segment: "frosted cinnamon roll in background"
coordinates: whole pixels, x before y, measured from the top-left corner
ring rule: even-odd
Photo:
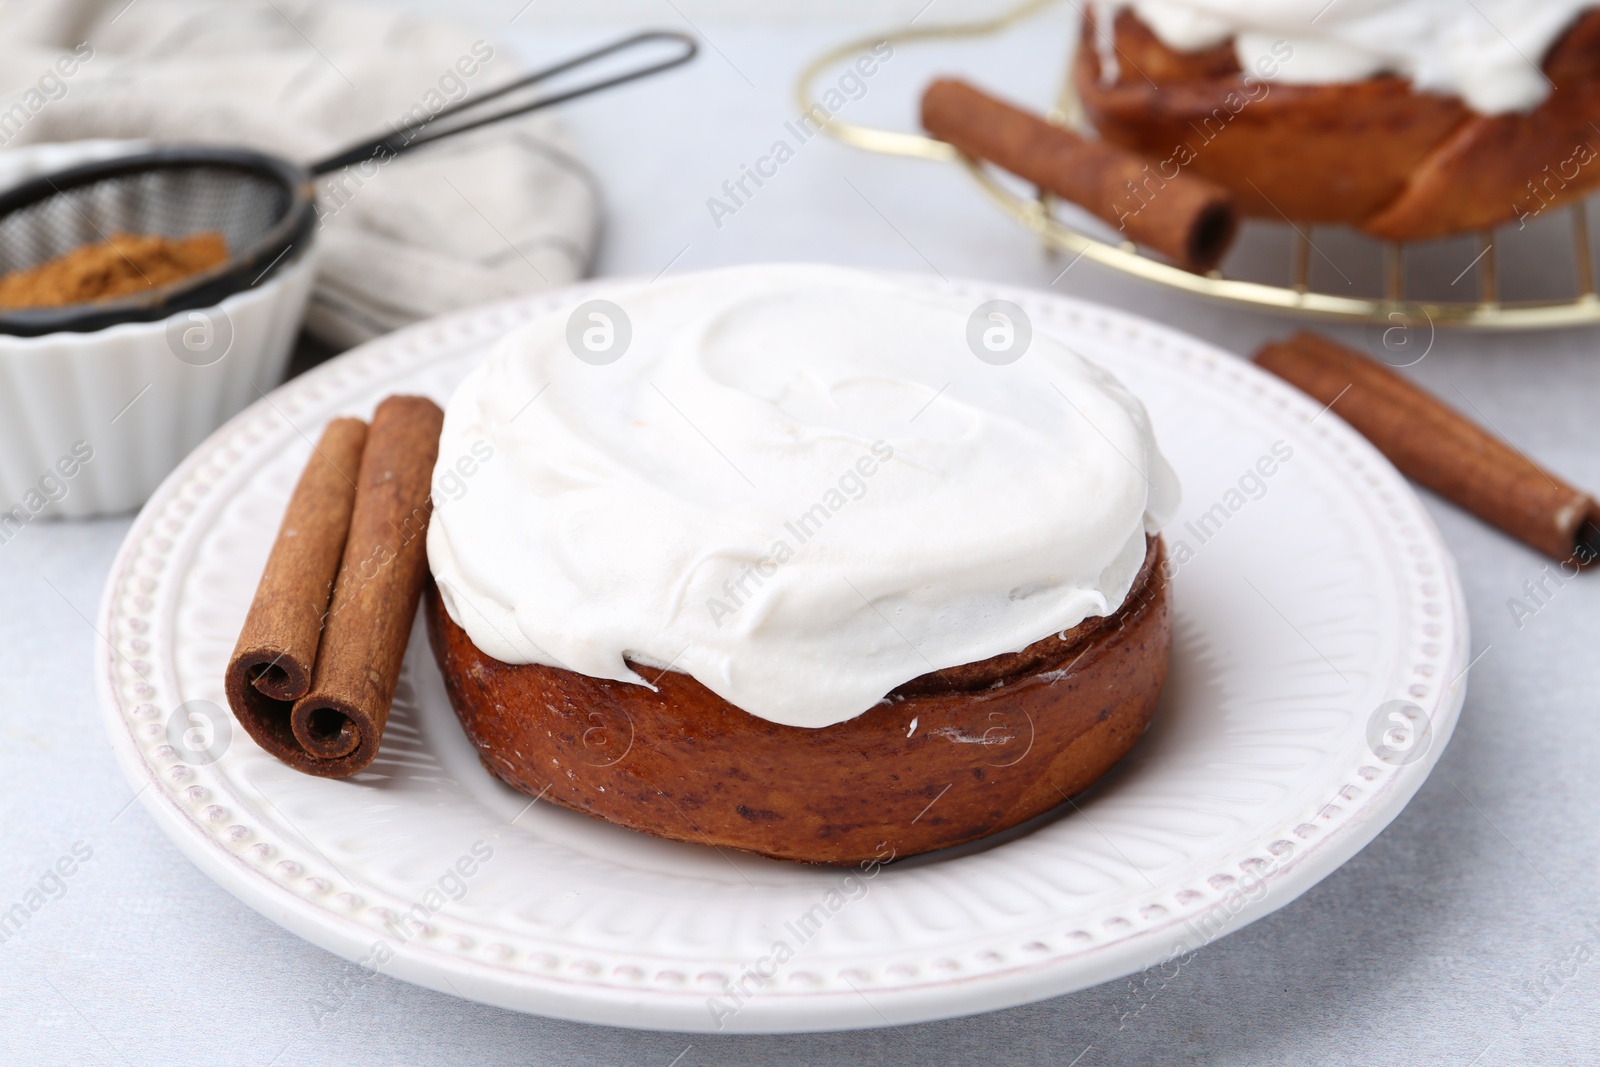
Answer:
[[[1415,241],[1522,220],[1583,194],[1600,182],[1593,120],[1600,119],[1600,10],[1579,0],[1388,0],[1305,0],[1137,0],[1091,5],[1078,49],[1075,84],[1090,120],[1103,138],[1152,158],[1153,186],[1186,168],[1233,189],[1246,213],[1273,219],[1349,223],[1381,238]]]

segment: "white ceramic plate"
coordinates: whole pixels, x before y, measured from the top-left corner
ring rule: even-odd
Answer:
[[[988,842],[863,873],[818,869],[652,839],[518,795],[485,774],[452,715],[420,629],[415,633],[381,754],[369,772],[343,782],[301,776],[267,756],[223,715],[222,673],[292,486],[324,421],[338,414],[368,415],[382,395],[411,390],[443,400],[491,342],[528,317],[608,292],[600,282],[435,320],[365,345],[284,386],[216,432],[162,485],[131,529],[104,591],[96,669],[108,733],[128,776],[159,824],[205,873],[274,921],[330,951],[417,984],[514,1009],[598,1023],[647,1028],[765,1032],[841,1029],[942,1018],[1014,1005],[1111,980],[1201,946],[1287,903],[1353,855],[1395,817],[1426,776],[1453,729],[1463,696],[1468,626],[1453,562],[1413,493],[1384,459],[1332,414],[1234,356],[1138,318],[1053,296],[980,284],[946,286],[969,300],[1012,299],[1034,323],[1110,368],[1149,405],[1159,439],[1182,478],[1186,501],[1166,535],[1176,558],[1174,663],[1155,726],[1114,774],[1072,808]],[[1247,477],[1277,445],[1279,459],[1270,477]]]

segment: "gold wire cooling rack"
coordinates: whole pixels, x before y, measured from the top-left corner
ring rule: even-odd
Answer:
[[[1366,297],[1331,292],[1312,286],[1312,224],[1249,219],[1248,226],[1289,227],[1289,252],[1282,285],[1226,276],[1221,268],[1198,275],[1144,254],[1132,243],[1100,239],[1058,217],[1058,205],[1049,195],[1023,195],[1006,186],[991,167],[963,155],[949,145],[920,134],[881,129],[845,121],[834,116],[822,127],[843,143],[871,152],[958,164],[1003,211],[1040,238],[1049,247],[1156,284],[1230,304],[1312,319],[1379,324],[1428,324],[1479,329],[1542,329],[1600,322],[1600,298],[1596,292],[1586,201],[1580,199],[1569,206],[1572,290],[1536,299],[1501,300],[1494,230],[1477,233],[1479,255],[1465,268],[1476,275],[1476,300],[1434,300],[1407,297],[1406,244],[1382,241],[1382,296]],[[1059,0],[1027,0],[994,18],[966,23],[904,28],[845,43],[816,58],[801,72],[795,91],[802,112],[810,113],[817,102],[812,89],[821,76],[882,40],[896,45],[942,40],[962,40],[998,34],[1036,16]],[[1070,66],[1048,120],[1071,129],[1088,127],[1072,86]]]

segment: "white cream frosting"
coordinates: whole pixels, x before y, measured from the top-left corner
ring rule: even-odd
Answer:
[[[1212,47],[1233,37],[1240,65],[1246,72],[1276,69],[1268,80],[1307,84],[1356,81],[1382,72],[1407,76],[1418,89],[1456,95],[1477,112],[1491,114],[1532,109],[1548,95],[1550,85],[1539,68],[1545,54],[1582,10],[1598,5],[1593,0],[1149,0],[1097,0],[1096,17],[1104,27],[1117,9],[1130,7],[1166,45],[1186,52]],[[1282,41],[1292,50],[1289,60],[1282,60]]]
[[[685,672],[748,713],[789,726],[821,727],[851,719],[915,676],[1018,649],[1120,606],[1145,556],[1145,538],[1177,507],[1177,480],[1158,450],[1143,406],[1110,375],[1038,330],[1021,359],[1002,366],[980,361],[967,346],[968,319],[979,303],[924,284],[828,266],[749,266],[620,287],[598,294],[625,309],[633,338],[623,356],[604,366],[579,360],[567,346],[569,309],[542,317],[505,336],[460,387],[446,410],[427,550],[449,613],[481,650],[505,662],[550,664],[601,678],[648,684],[660,667]],[[648,667],[642,679],[623,659]]]

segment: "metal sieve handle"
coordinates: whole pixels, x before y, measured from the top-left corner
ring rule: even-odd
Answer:
[[[673,31],[648,31],[625,38],[533,73],[472,100],[467,100],[442,110],[420,123],[409,124],[388,135],[357,144],[310,165],[310,174],[320,175],[375,158],[397,155],[429,143],[659,73],[686,63],[698,53],[698,42],[689,35]],[[607,57],[647,44],[661,41],[682,44],[682,51],[667,59],[550,96],[539,98],[529,103],[428,133],[421,132],[440,120],[478,109],[488,102]]]

